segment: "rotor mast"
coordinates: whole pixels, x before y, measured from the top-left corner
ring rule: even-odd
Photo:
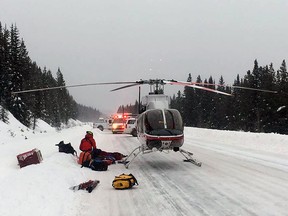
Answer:
[[[164,88],[165,82],[164,84],[163,80],[159,79],[150,79],[148,82],[148,83],[150,86],[150,90],[149,95],[156,94],[164,94]]]

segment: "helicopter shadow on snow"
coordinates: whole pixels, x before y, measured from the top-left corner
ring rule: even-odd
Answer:
[[[157,152],[151,152],[153,153],[139,155],[139,156],[131,166],[136,167],[140,169],[151,170],[155,170],[176,171],[174,170],[181,171],[186,171],[189,166],[193,167],[193,165],[188,163],[184,162],[183,161],[180,154],[179,153],[179,157],[173,157],[173,160],[163,156],[163,153]],[[168,154],[173,154],[172,152]]]

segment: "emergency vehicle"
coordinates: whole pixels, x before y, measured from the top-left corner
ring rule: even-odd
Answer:
[[[133,114],[129,113],[118,113],[113,116],[112,129],[112,133],[114,134],[119,133],[123,133],[125,129],[126,124],[126,120]]]
[[[126,121],[125,126],[125,128],[123,132],[125,134],[130,134],[134,137],[138,136],[137,135],[136,124],[137,119],[133,117],[129,117]]]

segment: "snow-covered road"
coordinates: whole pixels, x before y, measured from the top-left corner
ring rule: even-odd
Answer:
[[[188,136],[183,147],[184,149],[194,152],[194,156],[204,164],[200,168],[190,163],[183,162],[182,154],[171,152],[167,154],[157,152],[138,156],[130,166],[128,170],[119,164],[110,166],[108,172],[102,172],[98,174],[101,184],[89,200],[89,212],[88,216],[94,212],[99,212],[99,215],[166,215],[282,215],[288,215],[287,209],[288,199],[288,172],[287,159],[250,150],[246,148],[231,145],[227,146],[228,143],[214,142],[209,138],[193,139],[193,136]],[[126,154],[139,144],[136,138],[126,135],[113,135],[109,132],[100,132],[96,135],[98,142],[98,146],[104,150],[119,151]],[[139,185],[132,190],[122,191],[116,191],[110,186],[114,175],[122,173],[131,173],[138,179]]]
[[[62,140],[66,143],[70,142],[78,152],[79,143],[85,134],[85,130],[93,130],[98,148],[107,151],[116,151],[127,154],[139,145],[137,138],[122,134],[113,134],[109,131],[102,132],[93,128],[89,125],[83,125],[56,131],[50,128],[33,132],[18,124],[14,124],[11,119],[10,125],[0,124],[0,134],[2,138],[0,145],[0,186],[0,216],[21,216],[25,215],[36,216],[124,216],[131,215],[154,216],[172,216],[179,215],[188,216],[227,216],[248,216],[252,215],[271,216],[279,216],[288,215],[288,136],[273,134],[259,134],[239,132],[210,130],[195,128],[185,128],[185,142],[183,148],[188,151],[193,152],[196,159],[202,162],[202,168],[187,162],[183,162],[183,157],[180,153],[170,152],[169,154],[157,152],[138,156],[127,169],[121,164],[114,164],[109,166],[108,171],[99,172],[86,168],[80,168],[75,157],[69,154],[59,153],[55,144]],[[37,147],[43,155],[43,160],[40,164],[28,166],[21,169],[17,164],[16,155],[32,149]],[[123,173],[132,173],[137,179],[140,185],[134,187],[130,190],[115,190],[112,186],[112,182],[115,176]],[[90,179],[97,179],[101,182],[91,194],[84,190],[73,192],[68,188]]]

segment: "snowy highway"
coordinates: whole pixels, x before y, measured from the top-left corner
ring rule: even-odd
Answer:
[[[70,142],[79,153],[79,143],[85,134],[86,130],[92,130],[97,143],[97,147],[107,151],[116,151],[127,154],[139,145],[137,138],[122,134],[113,134],[109,131],[101,131],[94,129],[89,125],[82,125],[57,131],[46,124],[41,123],[40,128],[34,132],[25,128],[11,118],[9,125],[0,124],[0,134],[2,138],[0,155],[1,159],[0,168],[0,216],[20,216],[24,215],[37,216],[125,216],[129,215],[152,216],[244,216],[286,216],[288,203],[288,135],[246,133],[242,132],[222,131],[194,128],[185,128],[185,140],[183,149],[194,153],[194,158],[202,162],[202,167],[198,167],[188,162],[183,162],[184,157],[179,153],[154,152],[149,154],[139,155],[127,169],[121,164],[113,164],[109,166],[107,171],[94,171],[88,168],[81,168],[77,162],[77,158],[70,154],[59,153],[55,144],[62,140],[66,143]],[[39,164],[28,166],[20,169],[17,164],[16,155],[34,148],[40,149],[44,160]],[[124,173],[131,173],[137,178],[139,185],[129,190],[115,190],[112,186],[112,182],[115,176]],[[100,183],[92,193],[82,190],[74,192],[68,188],[90,179],[98,179]]]
[[[157,152],[138,156],[130,166],[128,170],[119,164],[110,166],[109,171],[99,173],[100,182],[105,182],[96,189],[94,198],[89,200],[90,204],[94,209],[90,213],[98,211],[100,215],[191,215],[288,215],[287,209],[288,199],[288,173],[287,158],[278,157],[274,155],[264,154],[260,151],[244,148],[238,145],[235,146],[213,141],[212,137],[193,138],[193,134],[188,134],[183,148],[194,153],[195,158],[204,163],[200,168],[190,163],[183,162],[183,157],[180,153],[170,152],[169,154]],[[113,135],[108,132],[98,132],[96,138],[101,149],[119,151],[127,154],[139,144],[136,138],[126,135]],[[114,176],[122,173],[131,173],[138,179],[139,185],[130,190],[124,191],[116,191],[106,181],[111,182]],[[96,205],[100,202],[102,206]]]

